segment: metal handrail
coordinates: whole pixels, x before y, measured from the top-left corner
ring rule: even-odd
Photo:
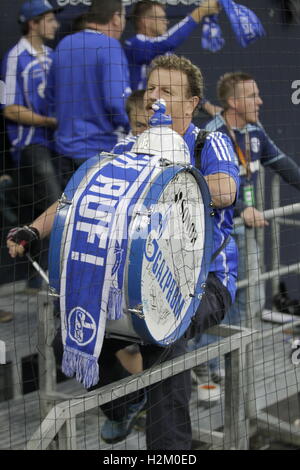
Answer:
[[[118,382],[113,389],[114,396],[112,396],[112,389],[111,385],[89,393],[79,398],[74,398],[55,405],[47,415],[38,429],[27,443],[26,449],[47,449],[57,434],[64,430],[67,448],[76,448],[76,427],[73,422],[76,416],[84,411],[97,407],[120,396],[137,390],[188,369],[191,369],[197,365],[203,363],[212,358],[227,354],[238,349],[245,351],[251,347],[256,340],[268,337],[270,332],[260,332],[247,328],[238,329],[237,327],[232,327],[232,335],[205,348],[201,348],[185,355],[164,363],[152,369]],[[279,275],[300,270],[300,262],[293,265],[271,270],[254,278],[239,281],[238,288],[245,287],[249,290],[249,286],[274,277],[274,275]],[[300,212],[300,203],[264,211],[264,218],[269,219],[286,216]],[[247,372],[253,373],[249,360],[251,355],[248,350],[247,359]],[[239,218],[235,220],[235,226],[244,224],[243,219]],[[253,410],[248,409],[247,419],[253,417]],[[226,328],[224,324],[219,331],[224,333]],[[253,377],[248,376],[248,383],[252,383]],[[278,331],[282,331],[285,325],[281,325]],[[248,400],[253,401],[251,397],[249,392]],[[48,397],[52,395],[47,388]],[[272,330],[271,334],[275,334],[277,330]]]
[[[81,396],[66,400],[54,406],[44,419],[40,426],[27,443],[26,450],[46,450],[68,420],[74,420],[76,416],[93,409],[97,408],[101,405],[120,397],[144,388],[166,379],[171,376],[175,375],[221,355],[228,355],[234,351],[245,350],[246,347],[259,332],[245,328],[231,327],[224,325],[212,328],[212,332],[226,336],[223,340],[219,341],[207,348],[201,348],[174,359],[165,362],[157,366],[119,381],[112,388],[112,384],[105,386]],[[72,433],[68,433],[66,447],[76,449],[76,427],[73,426]]]
[[[267,272],[263,273],[258,273],[257,277],[251,276],[247,279],[242,280],[237,282],[237,287],[240,288],[248,287],[250,285],[252,286],[266,280],[273,280],[281,275],[289,274],[293,272],[300,272],[300,263],[295,263],[292,265],[281,267],[278,262],[275,269],[274,268],[275,263],[273,260],[273,269]],[[300,213],[300,203],[296,203],[285,206],[267,210],[263,211],[263,215],[266,220],[269,220],[278,218],[277,222],[281,224],[285,223],[290,224],[292,219],[285,219],[284,217]],[[244,225],[244,220],[240,217],[234,219],[234,227]],[[248,230],[252,230],[251,228]]]
[[[294,203],[296,204],[291,204],[289,205],[276,208],[270,209],[263,211],[263,215],[266,220],[269,220],[278,217],[283,217],[292,215],[298,213],[300,213],[300,203]],[[244,219],[240,217],[234,219],[234,226],[236,227],[242,225],[244,225]],[[285,219],[281,219],[282,221]]]

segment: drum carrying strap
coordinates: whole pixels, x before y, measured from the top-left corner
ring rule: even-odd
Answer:
[[[194,153],[195,166],[200,172],[201,170],[201,158],[202,152],[206,139],[210,133],[209,131],[203,130],[200,129],[195,142]]]
[[[204,130],[200,130],[197,136],[194,149],[194,154],[195,166],[201,173],[201,160],[202,152],[206,139],[210,133],[209,131]],[[211,260],[211,264],[216,259],[218,255],[222,252],[229,242],[231,237],[229,234],[223,241],[221,245],[212,255]]]

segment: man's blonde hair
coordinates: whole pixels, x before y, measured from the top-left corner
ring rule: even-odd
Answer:
[[[236,93],[236,87],[239,83],[247,81],[253,80],[253,78],[250,74],[238,71],[236,72],[226,73],[220,77],[217,83],[217,92],[218,98],[224,110],[226,110],[229,108],[228,99],[231,97],[235,97]]]
[[[161,68],[163,69],[180,71],[186,74],[188,81],[188,90],[186,91],[188,99],[193,96],[197,96],[201,100],[203,96],[203,90],[204,86],[202,73],[199,68],[195,65],[188,59],[182,56],[178,56],[174,54],[164,55],[158,56],[151,62],[148,73],[147,79],[149,79],[150,74],[155,70]]]

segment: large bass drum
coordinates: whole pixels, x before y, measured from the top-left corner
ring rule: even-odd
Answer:
[[[157,344],[165,347],[174,342],[183,335],[189,326],[202,298],[210,265],[213,241],[212,230],[212,212],[207,184],[199,171],[190,165],[174,165],[158,158],[148,177],[139,188],[139,192],[126,207],[127,215],[127,248],[123,284],[123,314],[121,319],[105,321],[105,336],[136,342]],[[50,287],[60,295],[62,275],[66,261],[66,235],[75,209],[73,201],[78,201],[80,193],[97,177],[98,181],[108,168],[130,165],[138,165],[146,156],[129,153],[121,156],[103,153],[98,157],[94,157],[79,168],[68,184],[58,208],[51,236],[49,255],[49,267]],[[129,172],[124,171],[124,178],[129,176]]]

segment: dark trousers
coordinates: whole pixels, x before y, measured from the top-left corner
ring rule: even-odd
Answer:
[[[191,388],[190,371],[188,370],[152,385],[147,388],[147,410],[146,431],[147,449],[190,449],[191,443],[191,427],[189,415],[189,402],[191,395]],[[92,390],[117,381],[129,375],[122,367],[116,356],[115,352],[128,346],[128,342],[114,339],[105,339],[99,360],[100,374],[100,379],[97,385]],[[186,339],[182,338],[166,349],[155,345],[145,345],[139,347],[143,358],[143,368],[148,369],[163,362],[184,354],[186,350]],[[141,398],[141,392],[137,392],[112,401],[101,406],[102,411],[109,419],[119,421],[126,415],[128,404],[138,402]]]
[[[41,214],[60,197],[62,191],[54,164],[55,155],[50,149],[44,146],[36,144],[32,144],[22,149],[19,166],[15,169],[14,178],[17,184],[18,216],[19,222],[28,224]],[[28,287],[40,288],[43,279],[37,273],[30,263],[29,265],[28,276]],[[45,270],[47,268],[48,260],[48,242],[45,241],[38,261]]]
[[[205,292],[199,306],[187,332],[186,335],[190,339],[198,335],[202,335],[207,329],[220,323],[229,309],[232,303],[232,300],[229,292],[213,272],[210,272],[207,278]]]
[[[13,183],[11,177],[7,175],[0,175],[0,215],[2,215],[2,227],[5,227],[7,225],[16,225],[18,222],[16,210],[17,206],[18,206],[15,195],[15,192],[13,188]]]
[[[192,433],[189,411],[189,402],[191,394],[191,388],[190,369],[147,387],[147,407],[146,438],[148,450],[189,450],[191,446]],[[206,284],[206,291],[192,323],[186,334],[175,343],[166,348],[153,345],[140,345],[144,369],[150,368],[163,362],[185,354],[187,340],[195,334],[201,334],[206,329],[221,322],[231,303],[230,294],[213,273],[209,273]],[[99,359],[100,379],[98,383],[92,390],[117,381],[129,375],[122,367],[115,354],[119,350],[130,344],[125,341],[105,338]],[[138,401],[141,397],[140,392],[119,398],[101,406],[102,410],[109,419],[120,421],[127,413],[127,404]]]
[[[62,192],[54,165],[54,154],[50,149],[41,145],[34,144],[26,147],[22,150],[20,164],[18,168],[18,173],[19,201],[20,207],[26,207],[31,209],[32,214],[30,221],[38,216],[54,202],[56,201]]]

